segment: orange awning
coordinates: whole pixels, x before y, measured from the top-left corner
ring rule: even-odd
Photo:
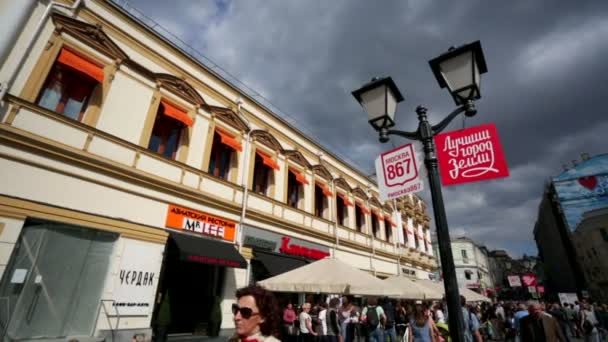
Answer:
[[[101,83],[103,82],[104,78],[104,73],[102,68],[96,64],[64,48],[61,51],[57,61],[62,64],[69,66],[77,70],[82,72]]]
[[[379,221],[384,221],[384,218],[378,211],[374,210],[372,211],[374,215],[378,218]]]
[[[242,152],[242,147],[241,143],[237,141],[234,137],[227,133],[219,129],[216,129],[216,131],[220,136],[221,140],[221,144],[222,143],[232,148],[237,151]]]
[[[338,193],[338,194],[343,201],[344,201],[344,205],[349,206],[353,206],[353,203],[349,201],[347,197],[345,197],[347,196],[340,193]]]
[[[260,151],[256,151],[257,154],[263,159],[263,163],[273,169],[278,171],[280,168],[279,166],[271,157]]]
[[[359,203],[357,203],[357,205],[365,215],[369,215],[370,213],[370,211],[366,208],[365,207],[365,206]]]
[[[406,229],[406,231],[408,235],[412,235],[412,231],[408,229]]]
[[[397,227],[397,224],[393,222],[392,222],[391,218],[387,216],[386,218],[385,216],[385,220],[393,227]]]
[[[289,171],[293,173],[296,177],[296,181],[297,181],[302,184],[308,185],[310,184],[303,174],[301,173],[297,170],[290,168],[289,167]]]
[[[329,190],[325,184],[319,182],[315,183],[321,188],[324,195],[328,197],[334,196],[333,195],[333,193]]]
[[[163,104],[164,110],[163,114],[179,121],[188,126],[193,126],[193,119],[184,111],[180,109],[174,105],[165,100],[161,100],[161,104]]]

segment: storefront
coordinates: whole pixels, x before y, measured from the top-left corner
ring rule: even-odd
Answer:
[[[119,238],[119,234],[79,226],[44,220],[26,219],[0,284],[0,331],[2,339],[18,340],[34,338],[60,338],[68,336],[92,336],[97,322],[97,314],[101,304],[102,294],[109,272],[113,252]]]
[[[224,297],[227,268],[247,268],[247,262],[238,252],[234,244],[236,229],[236,223],[229,220],[179,206],[169,205],[167,216],[166,227],[172,229],[167,243],[159,289],[159,298],[155,310],[155,327],[158,333],[218,336],[222,318],[221,303]]]
[[[244,226],[244,246],[253,248],[254,256],[251,262],[251,270],[250,283],[254,283],[289,271],[330,255],[329,251],[329,247],[291,237],[278,234],[250,226]]]

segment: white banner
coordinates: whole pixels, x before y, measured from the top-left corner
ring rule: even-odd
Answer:
[[[508,276],[508,281],[510,286],[513,287],[521,287],[522,285],[520,277],[517,275],[510,275],[512,276]]]
[[[141,315],[145,316],[152,313],[156,291],[160,275],[160,271],[163,255],[164,245],[128,239],[123,239],[124,248],[122,253],[119,270],[115,279],[113,293],[114,307],[121,316],[130,315]],[[115,310],[109,310],[109,314],[113,314]]]
[[[420,142],[414,142],[383,153],[375,160],[376,171],[381,201],[387,201],[402,197],[407,194],[422,191],[424,188],[424,177],[426,173],[423,164],[423,157],[422,146]]]
[[[558,293],[558,295],[560,302],[562,305],[566,303],[573,304],[577,301],[579,301],[578,297],[576,293]]]

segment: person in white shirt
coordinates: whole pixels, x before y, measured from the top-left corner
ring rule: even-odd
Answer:
[[[302,342],[310,342],[314,339],[312,337],[317,335],[312,328],[312,321],[311,317],[309,313],[311,308],[311,303],[305,303],[302,307],[302,311],[299,316],[300,340]]]
[[[327,335],[327,312],[328,304],[326,303],[321,304],[322,310],[318,313],[318,318],[321,324],[321,335],[323,336]]]
[[[435,319],[436,323],[445,323],[445,316],[442,310],[441,311],[441,306],[438,302],[436,305],[435,303],[434,309]]]

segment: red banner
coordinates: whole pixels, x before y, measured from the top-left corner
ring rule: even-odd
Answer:
[[[542,294],[543,292],[544,294],[545,290],[544,286],[537,286],[537,292]]]
[[[532,274],[526,274],[521,276],[522,282],[524,286],[528,287],[537,285],[537,282],[536,275]]]
[[[488,124],[475,127],[435,135],[435,140],[442,182],[445,186],[504,177],[509,176],[509,172],[497,131],[494,124]]]

